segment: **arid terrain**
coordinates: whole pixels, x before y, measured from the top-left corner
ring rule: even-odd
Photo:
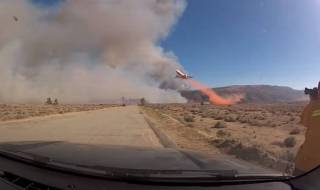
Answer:
[[[25,119],[27,118],[43,116],[57,114],[62,114],[72,112],[76,112],[94,110],[112,107],[115,105],[103,104],[73,104],[67,105],[69,104],[59,105],[53,105],[33,104],[0,104],[0,121],[4,121],[21,119]]]
[[[288,173],[292,172],[294,158],[304,139],[305,128],[299,124],[301,112],[306,103],[302,102],[294,103],[252,104],[239,104],[231,106],[217,106],[209,104],[192,103],[184,104],[148,104],[140,107],[132,106],[125,108],[104,109],[117,106],[117,105],[92,104],[74,105],[60,105],[0,104],[0,122],[3,136],[2,141],[25,140],[59,140],[72,140],[79,142],[107,144],[117,142],[142,145],[146,142],[161,143],[164,147],[188,149],[213,155],[221,155],[225,154],[280,171]],[[139,136],[142,128],[147,132]],[[83,112],[78,114],[64,114],[72,112]],[[48,118],[44,117],[49,115],[54,115]],[[133,123],[137,127],[133,129]],[[146,127],[148,123],[151,128]],[[121,126],[125,130],[120,130]],[[129,129],[133,130],[129,134]],[[165,143],[161,142],[165,138]],[[123,136],[122,141],[119,137]]]
[[[190,149],[211,154],[227,154],[277,170],[288,173],[292,172],[294,159],[297,152],[304,139],[305,128],[299,124],[301,112],[305,103],[285,103],[263,104],[240,104],[232,106],[221,106],[194,104],[158,104],[148,105],[143,108],[150,117],[154,118],[159,128],[175,141],[178,147]]]

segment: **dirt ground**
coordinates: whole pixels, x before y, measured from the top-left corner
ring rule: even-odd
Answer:
[[[213,155],[222,154],[226,154],[284,172],[288,173],[292,172],[294,159],[299,148],[304,140],[305,128],[299,124],[301,112],[306,103],[284,103],[282,104],[242,104],[231,106],[221,106],[194,104],[149,104],[144,106],[140,106],[140,110],[139,114],[151,119],[160,130],[178,147],[201,152]],[[89,104],[81,105],[38,105],[18,104],[14,105],[0,104],[0,121],[4,123],[9,122],[15,122],[9,125],[15,125],[16,120],[21,121],[27,118],[31,120],[34,117],[52,115],[64,116],[64,113],[75,112],[79,112],[102,109],[116,106],[118,105],[93,105]],[[11,128],[7,135],[15,137],[15,128]],[[61,140],[71,138],[68,136],[62,136]],[[123,115],[126,118],[121,110],[115,114]],[[39,123],[37,130],[43,129]],[[99,131],[92,136],[98,137]],[[89,135],[84,132],[84,139]],[[33,139],[30,136],[26,136],[26,139]],[[48,134],[42,136],[51,136]],[[125,127],[126,125],[118,124]],[[59,125],[63,126],[63,122]],[[21,133],[22,136],[26,134]]]
[[[294,167],[293,162],[297,152],[304,140],[305,127],[299,124],[300,116],[305,103],[297,103],[265,104],[242,104],[231,106],[221,106],[194,104],[153,104],[142,107],[146,114],[153,118],[164,132],[177,143],[178,147],[185,148],[210,154],[227,154],[274,169],[287,173],[291,173]]]
[[[0,104],[0,121],[16,120],[20,119],[24,119],[34,117],[44,116],[56,114],[62,114],[72,112],[76,112],[94,110],[112,107],[116,106],[117,105],[101,104],[73,104],[67,105],[69,104],[59,105],[54,105],[32,104]]]

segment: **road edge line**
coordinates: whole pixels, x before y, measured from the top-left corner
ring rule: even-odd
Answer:
[[[161,145],[165,148],[169,148],[178,149],[178,147],[175,142],[171,140],[168,136],[157,127],[156,126],[155,122],[152,121],[149,117],[144,114],[144,118],[148,125],[150,127],[157,137]]]

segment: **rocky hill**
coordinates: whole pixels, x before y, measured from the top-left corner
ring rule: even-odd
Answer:
[[[284,102],[303,101],[308,98],[302,90],[296,90],[289,87],[282,86],[260,85],[233,85],[235,86],[230,86],[215,88],[214,89],[215,92],[224,97],[236,94],[244,96],[241,102],[246,103],[261,103]],[[181,95],[186,98],[190,102],[195,102],[208,101],[208,97],[200,92],[196,90],[192,91],[181,91]]]

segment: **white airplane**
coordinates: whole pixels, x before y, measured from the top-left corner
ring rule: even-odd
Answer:
[[[193,78],[193,77],[185,73],[178,69],[176,69],[176,78],[185,79]]]

